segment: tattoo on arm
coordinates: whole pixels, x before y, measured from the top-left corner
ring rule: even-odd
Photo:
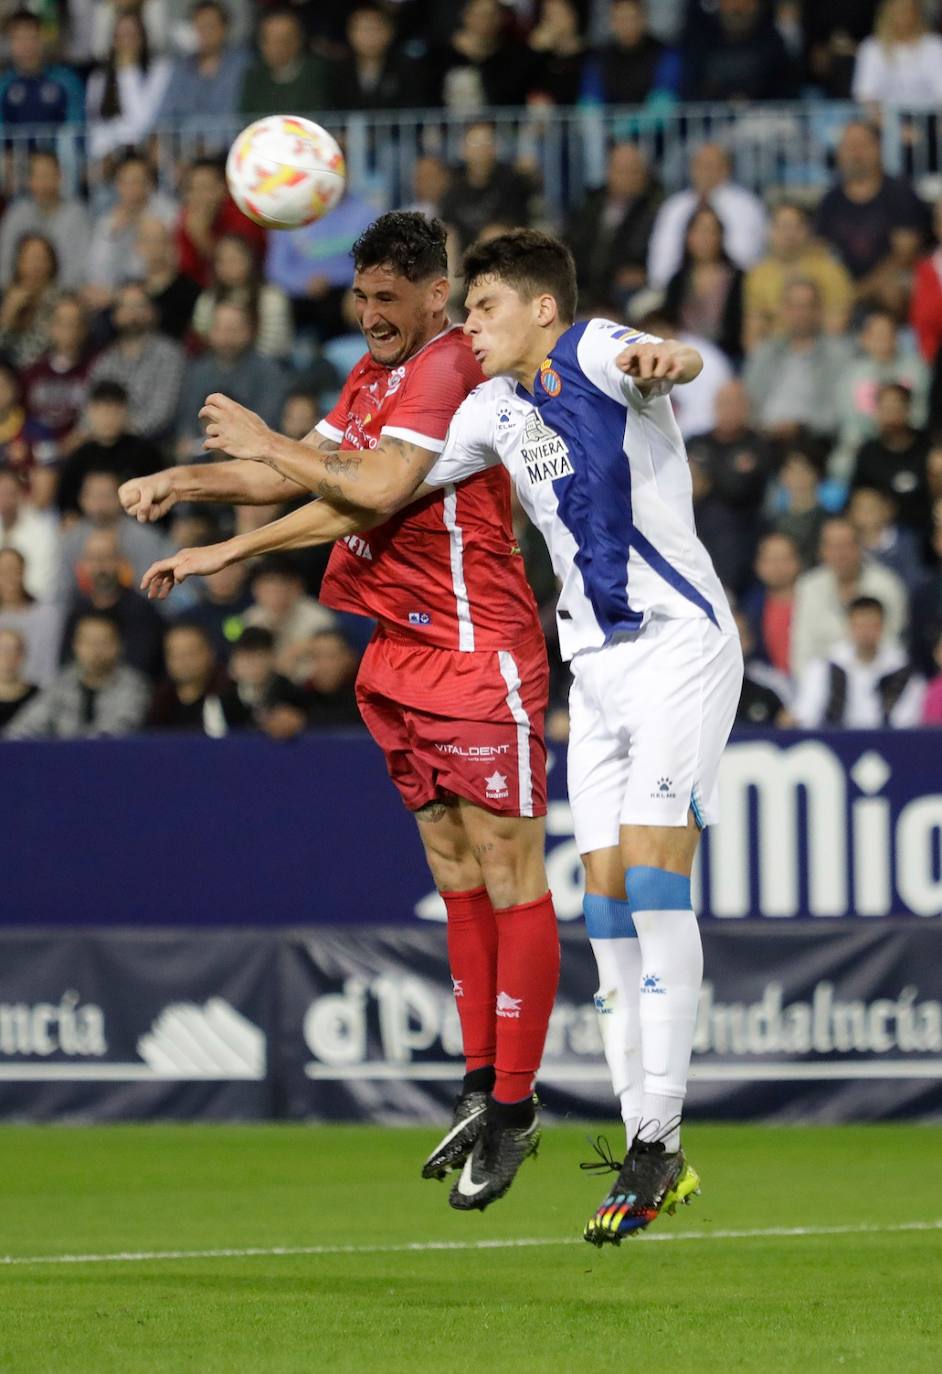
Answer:
[[[329,503],[339,509],[353,509],[352,504],[345,497],[342,489],[338,486],[325,481],[319,481],[317,487],[317,494]]]
[[[324,470],[328,473],[335,476],[348,477],[352,480],[356,480],[360,474],[360,466],[362,462],[362,455],[356,451],[346,451],[341,454],[338,450],[337,455],[323,459]]]
[[[408,463],[412,462],[418,454],[423,454],[428,451],[417,445],[393,436],[386,436],[383,443],[397,451],[403,462]]]
[[[312,435],[317,435],[317,441],[312,445],[320,451],[328,452],[337,450],[341,447],[338,442],[326,436],[321,435],[315,430],[302,442],[306,442],[310,439]]]

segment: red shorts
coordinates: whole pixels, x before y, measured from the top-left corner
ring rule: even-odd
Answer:
[[[548,669],[543,638],[505,650],[457,652],[395,638],[379,630],[367,648],[357,677],[356,694],[363,721],[384,753],[390,776],[410,811],[451,793],[490,811],[515,816],[541,816],[546,814],[546,754],[543,729],[548,690]]]

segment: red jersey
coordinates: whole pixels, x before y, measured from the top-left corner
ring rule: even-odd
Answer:
[[[323,605],[376,618],[386,631],[441,648],[465,651],[501,649],[540,634],[536,607],[512,527],[509,478],[498,465],[460,484],[447,486],[397,514],[376,528],[346,537],[335,544],[319,594]],[[376,363],[368,353],[352,369],[335,408],[316,428],[345,449],[375,448],[383,433],[441,452],[454,411],[483,377],[460,326],[452,326],[395,369]]]

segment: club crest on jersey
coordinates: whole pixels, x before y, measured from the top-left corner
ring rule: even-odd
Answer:
[[[546,358],[540,366],[540,378],[543,388],[547,395],[553,398],[559,395],[562,389],[562,380],[553,367],[550,359]]]
[[[538,411],[534,411],[526,421],[520,452],[530,484],[534,485],[571,475],[573,471],[566,443],[557,433],[544,424]]]
[[[387,382],[385,397],[396,393],[401,385],[405,375],[405,366],[399,366],[390,373]]]

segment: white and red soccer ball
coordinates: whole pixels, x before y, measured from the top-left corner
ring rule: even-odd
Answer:
[[[230,193],[238,206],[249,218],[265,228],[292,229],[318,220],[331,211],[342,196],[345,184],[345,163],[340,147],[328,132],[312,121],[296,116],[273,115],[259,120],[246,127],[234,140],[227,159],[226,175]]]

